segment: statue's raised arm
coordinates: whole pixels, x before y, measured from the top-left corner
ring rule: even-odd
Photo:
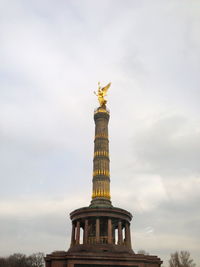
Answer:
[[[104,97],[107,96],[107,92],[109,88],[111,85],[111,83],[107,84],[105,87],[101,88],[100,83],[99,81],[98,86],[98,90],[97,94],[96,92],[93,92],[97,95],[98,99],[99,102],[101,107],[106,105],[107,101]]]

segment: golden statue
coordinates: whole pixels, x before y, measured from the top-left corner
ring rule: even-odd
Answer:
[[[101,107],[106,105],[107,101],[104,97],[107,96],[107,92],[111,84],[112,83],[107,84],[106,86],[102,88],[100,85],[100,82],[98,82],[98,90],[97,94],[96,92],[94,92],[97,97],[98,97],[98,101],[99,101]]]

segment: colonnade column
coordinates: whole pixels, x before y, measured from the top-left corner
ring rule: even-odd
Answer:
[[[112,244],[112,221],[109,217],[108,222],[108,244]]]
[[[98,217],[96,220],[96,243],[99,243],[100,241],[100,221]]]
[[[84,232],[83,243],[86,244],[87,244],[88,240],[88,219],[85,220]]]
[[[76,228],[76,245],[80,243],[80,221],[77,221]]]
[[[122,239],[122,223],[120,220],[118,223],[118,244],[121,245],[122,245],[123,240]]]
[[[126,223],[125,228],[125,241],[127,246],[131,248],[131,238],[130,231],[130,227],[129,223]]]
[[[73,246],[75,242],[75,225],[76,224],[72,223],[72,228],[71,241],[71,246]]]

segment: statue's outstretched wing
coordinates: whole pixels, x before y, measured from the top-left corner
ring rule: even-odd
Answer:
[[[111,83],[110,83],[101,89],[103,93],[103,96],[105,96],[108,90],[111,85]]]

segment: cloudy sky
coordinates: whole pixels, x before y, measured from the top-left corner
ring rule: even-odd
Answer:
[[[0,0],[0,168],[0,255],[7,255],[16,252],[32,253],[38,251],[49,253],[55,250],[68,250],[71,228],[69,217],[69,212],[76,208],[89,205],[91,197],[93,141],[94,132],[93,111],[98,104],[93,91],[97,89],[97,82],[101,81],[103,85],[112,82],[108,98],[108,106],[111,111],[110,123],[111,191],[113,205],[124,208],[133,213],[132,230],[132,239],[134,252],[142,249],[159,256],[164,260],[169,259],[169,254],[177,250],[189,250],[198,265],[200,260],[200,163],[200,103],[200,73],[200,2],[196,0],[100,0],[42,0]]]

